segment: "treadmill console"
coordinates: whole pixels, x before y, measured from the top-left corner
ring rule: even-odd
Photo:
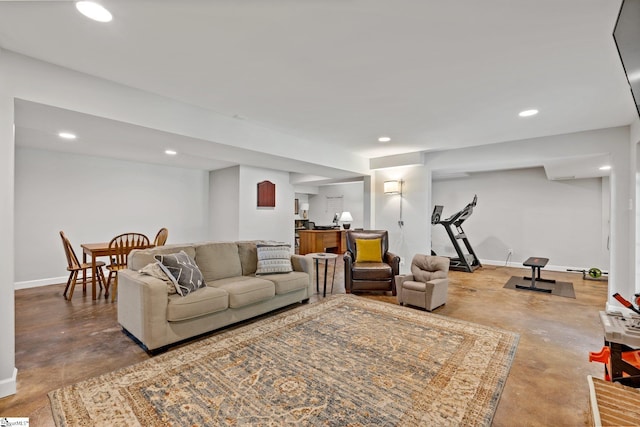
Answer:
[[[441,218],[441,215],[443,211],[443,206],[441,205],[436,205],[433,210],[431,218],[431,222],[433,225],[438,224]]]

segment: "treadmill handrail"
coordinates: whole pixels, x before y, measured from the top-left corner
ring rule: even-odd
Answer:
[[[453,224],[457,227],[461,226],[462,223],[473,213],[473,209],[477,204],[477,195],[474,195],[472,202],[468,204],[461,210],[452,215],[448,218],[440,221],[440,223],[449,224]]]

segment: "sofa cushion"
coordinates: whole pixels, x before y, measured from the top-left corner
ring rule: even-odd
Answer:
[[[169,296],[169,302],[167,308],[167,320],[171,322],[186,320],[221,311],[228,309],[228,293],[221,289],[208,287],[204,287],[197,290],[184,297],[175,294]]]
[[[260,275],[287,273],[292,271],[291,258],[291,249],[289,244],[279,243],[272,244],[262,243],[257,243],[257,268],[255,274]]]
[[[128,256],[128,268],[133,270],[138,271],[150,263],[156,263],[155,254],[168,254],[177,253],[183,251],[193,259],[195,256],[195,249],[192,245],[176,244],[174,245],[168,245],[147,249],[138,249],[132,250]]]
[[[253,275],[256,272],[258,259],[257,254],[257,247],[255,241],[240,241],[236,243],[238,247],[238,252],[240,259],[242,270],[242,274],[245,276]]]
[[[208,286],[224,290],[229,294],[229,308],[239,308],[275,297],[275,286],[273,282],[261,278],[240,276],[238,281],[230,278],[224,279],[217,281],[207,282]]]
[[[422,282],[412,281],[408,280],[402,283],[403,291],[407,290],[419,292],[426,292],[426,283]]]
[[[242,267],[241,267],[237,244],[233,242],[214,242],[196,245],[196,251],[195,260],[203,274],[205,281],[207,282],[229,277],[242,276]]]
[[[264,277],[264,279],[271,281],[275,284],[275,293],[278,295],[284,294],[298,290],[307,288],[309,285],[309,281],[308,274],[303,272],[290,272],[292,273],[280,274],[272,274]]]
[[[183,251],[176,254],[156,254],[155,258],[160,262],[160,266],[174,283],[178,294],[185,296],[198,289],[206,286],[201,272],[193,259]]]
[[[352,268],[352,276],[353,280],[389,280],[392,274],[392,269],[390,265],[385,263],[373,263],[369,262],[361,263],[355,262]]]

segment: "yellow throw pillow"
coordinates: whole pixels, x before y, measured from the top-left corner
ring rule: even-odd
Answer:
[[[380,263],[382,262],[381,245],[381,238],[375,239],[356,239],[356,262],[375,262]]]

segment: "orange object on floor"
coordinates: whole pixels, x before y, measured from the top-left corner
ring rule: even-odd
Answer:
[[[632,351],[622,352],[622,359],[628,363],[638,368],[640,368],[640,350],[636,350]]]
[[[611,371],[610,348],[608,346],[604,346],[600,352],[589,352],[589,362],[599,362],[605,364],[605,374],[604,379],[607,381],[611,381],[611,378],[609,374]],[[622,360],[635,367],[640,369],[640,350],[635,350],[631,351],[622,352]],[[623,372],[623,376],[627,376],[629,375]]]
[[[610,348],[604,345],[600,352],[589,352],[589,362],[599,362],[605,364],[605,368],[604,381],[611,381],[611,377],[609,373],[611,371],[610,360]]]
[[[609,363],[610,355],[610,350],[608,346],[603,346],[603,347],[600,352],[589,352],[589,360],[590,362],[594,362]]]

